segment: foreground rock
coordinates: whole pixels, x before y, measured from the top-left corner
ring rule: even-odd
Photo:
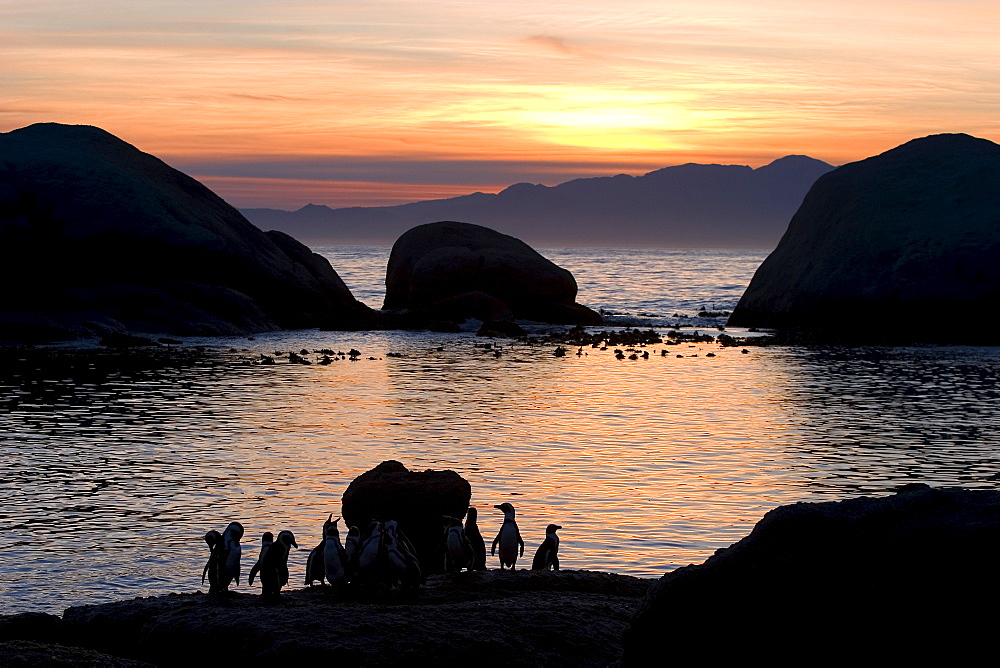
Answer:
[[[811,656],[823,664],[835,658],[866,663],[889,658],[893,664],[944,654],[955,664],[978,649],[992,649],[997,614],[992,604],[1000,593],[1000,570],[996,567],[1000,544],[1000,492],[939,489],[915,484],[888,498],[863,497],[840,502],[802,503],[780,507],[766,514],[749,536],[699,565],[688,566],[667,574],[651,588],[624,637],[625,666],[643,666],[651,655],[667,653],[681,663],[703,656],[709,648],[723,657],[751,652],[779,663]]]
[[[959,134],[932,136],[914,140],[880,155],[843,166],[819,178],[809,192],[774,252],[761,265],[729,320],[729,325],[805,331],[815,339],[853,341],[999,343],[1000,335],[989,328],[942,326],[944,320],[977,323],[1000,308],[1000,147],[990,141]]]
[[[575,302],[577,286],[572,274],[543,257],[522,241],[481,226],[457,222],[438,222],[415,227],[402,235],[393,246],[387,268],[384,309],[424,310],[430,317],[458,322],[471,318],[487,321],[499,321],[513,318],[560,324],[601,325],[601,315]]]
[[[415,546],[423,574],[440,573],[444,568],[443,516],[464,519],[471,499],[471,485],[457,473],[451,470],[410,471],[398,461],[388,460],[359,476],[349,485],[342,498],[342,513],[346,527],[357,526],[364,532],[371,521],[397,520],[400,529]]]
[[[274,660],[285,666],[307,661],[340,666],[447,665],[518,666],[607,666],[619,659],[621,631],[651,581],[612,574],[581,571],[509,573],[490,571],[431,577],[426,588],[408,595],[355,592],[335,598],[327,586],[283,593],[279,603],[267,605],[256,595],[232,594],[221,598],[198,594],[175,595],[68,609],[48,639],[164,666],[201,665],[207,658],[230,652],[242,662]]]
[[[284,233],[263,233],[206,187],[149,155],[96,127],[38,124],[0,135],[0,280],[7,289],[0,311],[0,341],[29,342],[95,336],[126,331],[188,335],[242,334],[284,328],[320,327],[350,329],[370,327],[374,313],[355,299],[327,261]]]

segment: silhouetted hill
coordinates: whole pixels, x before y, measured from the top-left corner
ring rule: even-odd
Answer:
[[[708,247],[774,247],[812,183],[834,166],[805,156],[786,156],[756,170],[744,165],[688,164],[664,168],[636,177],[626,175],[577,179],[553,187],[524,183],[515,184],[496,194],[475,193],[465,196],[386,207],[359,207],[335,209],[311,204],[292,212],[270,209],[246,209],[241,212],[260,229],[278,229],[308,242],[365,243],[389,243],[415,225],[444,220],[454,220],[484,225],[536,245]]]

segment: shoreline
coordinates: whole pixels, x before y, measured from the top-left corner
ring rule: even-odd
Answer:
[[[80,664],[88,662],[87,653],[100,652],[113,665],[189,665],[193,657],[210,656],[221,647],[233,648],[241,659],[334,660],[343,665],[383,666],[418,659],[423,663],[461,661],[510,666],[558,665],[605,666],[621,660],[621,637],[641,599],[656,580],[596,571],[488,571],[428,576],[426,586],[412,591],[383,591],[355,587],[340,594],[325,586],[284,591],[277,602],[268,602],[258,595],[234,592],[219,596],[194,592],[69,607],[61,617],[39,613],[0,616],[0,663],[11,666],[59,660],[77,653]]]

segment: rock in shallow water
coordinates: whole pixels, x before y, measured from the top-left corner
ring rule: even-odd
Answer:
[[[483,320],[499,320],[507,308],[514,318],[561,324],[602,324],[601,315],[576,303],[577,285],[571,273],[548,260],[522,241],[482,226],[458,222],[446,221],[417,226],[403,234],[394,244],[387,267],[384,309],[429,309],[439,315],[445,310],[451,319],[477,318]]]
[[[919,138],[875,157],[842,166],[816,180],[774,252],[762,263],[730,318],[728,325],[799,330],[821,340],[876,342],[1000,342],[994,330],[974,326],[1000,307],[1000,145],[959,133]],[[942,320],[971,323],[971,328],[938,326]]]

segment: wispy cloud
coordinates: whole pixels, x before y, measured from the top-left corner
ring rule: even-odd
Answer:
[[[383,160],[426,161],[575,162],[582,165],[643,164],[658,166],[691,160],[760,163],[787,153],[807,153],[836,163],[860,158],[924,133],[957,130],[1000,139],[1000,42],[995,36],[1000,4],[970,0],[801,1],[637,0],[613,5],[595,0],[491,3],[470,0],[432,4],[390,0],[266,3],[260,0],[152,0],[148,2],[15,0],[0,4],[0,131],[43,120],[97,124],[154,153],[176,158],[246,160],[277,154],[335,162],[338,157],[364,155]]]

